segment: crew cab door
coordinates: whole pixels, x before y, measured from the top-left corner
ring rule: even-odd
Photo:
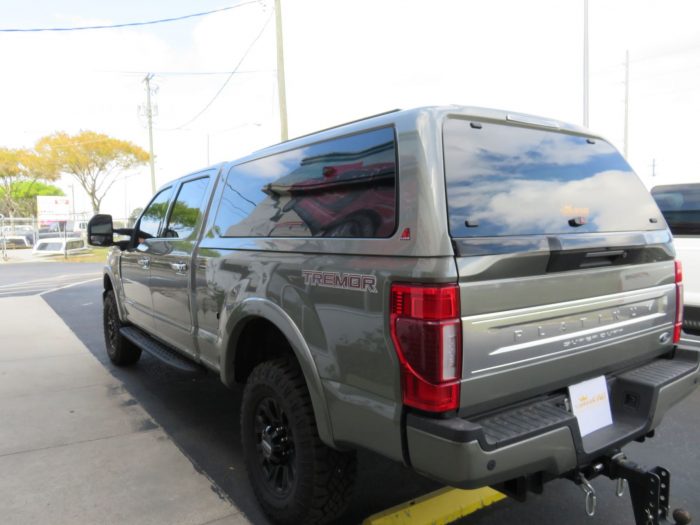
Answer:
[[[150,332],[153,328],[152,304],[150,286],[153,242],[160,234],[173,192],[173,187],[166,187],[156,195],[145,209],[135,227],[135,234],[131,248],[121,252],[120,267],[124,297],[124,304],[127,318],[130,322]]]
[[[191,293],[192,257],[196,245],[214,176],[214,172],[204,172],[183,180],[177,190],[177,194],[171,207],[161,238],[152,241],[151,287],[151,297],[153,305],[154,331],[158,337],[183,352],[193,356],[197,354],[193,338],[194,327],[190,299]]]

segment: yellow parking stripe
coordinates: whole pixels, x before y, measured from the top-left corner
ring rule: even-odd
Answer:
[[[489,488],[482,488],[474,490],[463,490],[446,487],[376,514],[364,520],[363,525],[445,525],[479,510],[505,498],[504,494]]]

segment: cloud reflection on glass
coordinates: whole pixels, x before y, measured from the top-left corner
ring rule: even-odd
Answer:
[[[653,200],[621,155],[606,142],[559,132],[488,123],[484,122],[481,129],[472,128],[467,120],[451,119],[445,125],[445,163],[451,234],[456,237],[553,234],[661,229],[664,222],[651,223],[649,218],[659,218],[660,214]]]

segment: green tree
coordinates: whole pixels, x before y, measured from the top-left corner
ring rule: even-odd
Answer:
[[[71,136],[64,132],[58,132],[39,140],[35,148],[38,155],[45,160],[47,166],[53,174],[67,173],[73,176],[89,196],[94,213],[99,213],[100,206],[104,197],[116,180],[116,176],[121,172],[146,163],[149,159],[149,154],[133,143],[113,138],[106,135],[90,131],[83,131]]]
[[[37,207],[36,196],[65,196],[64,192],[58,187],[42,182],[36,179],[14,181],[9,188],[11,200],[16,204],[16,215],[27,217],[36,216],[37,212]],[[0,190],[0,199],[4,200],[7,189],[3,187]]]
[[[0,147],[0,213],[10,216],[16,216],[29,212],[26,208],[25,199],[32,197],[32,193],[37,184],[42,185],[38,180],[54,180],[59,176],[48,169],[43,159],[32,152],[25,149],[13,149]]]

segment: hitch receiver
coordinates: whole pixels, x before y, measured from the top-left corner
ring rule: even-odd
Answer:
[[[668,521],[670,488],[670,474],[668,470],[658,466],[651,469],[646,469],[628,459],[622,452],[602,460],[603,467],[602,474],[613,480],[620,479],[625,479],[628,483],[636,525],[658,525],[675,523],[677,525],[685,525],[690,523],[690,514],[686,511],[678,509],[673,512],[673,521]]]

